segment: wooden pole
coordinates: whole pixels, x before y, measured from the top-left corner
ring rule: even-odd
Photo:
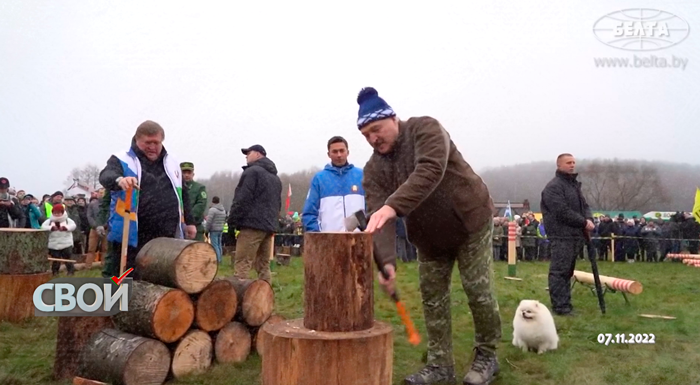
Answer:
[[[305,308],[304,318],[265,324],[262,328],[262,385],[322,384],[327,385],[387,385],[392,383],[393,351],[393,329],[391,325],[373,320],[373,294],[375,270],[372,255],[372,235],[364,232],[315,232],[304,234],[305,252],[304,256],[305,276],[304,302]]]
[[[613,234],[611,234],[611,245],[610,260],[611,262],[615,262],[615,235]]]
[[[131,217],[131,209],[133,189],[134,188],[130,187],[125,191],[126,198],[123,219],[123,229],[121,249],[120,270],[120,276],[123,275],[126,268],[128,245],[130,227]]]
[[[510,221],[508,224],[508,275],[512,277],[516,276],[517,255],[516,246],[516,225],[515,221]]]

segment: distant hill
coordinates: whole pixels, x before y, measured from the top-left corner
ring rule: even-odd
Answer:
[[[630,211],[635,210],[643,212],[654,211],[692,211],[696,190],[700,185],[700,165],[693,165],[663,162],[652,162],[640,160],[598,159],[577,159],[577,167],[587,200],[593,209]],[[542,189],[554,175],[556,168],[554,162],[534,162],[481,170],[480,174],[489,187],[494,200],[518,203],[528,199],[534,212],[539,210]]]
[[[583,183],[588,201],[594,210],[647,211],[690,211],[693,207],[696,186],[700,186],[700,167],[682,164],[650,162],[634,160],[585,160],[578,160],[580,179]],[[554,175],[555,167],[554,162],[536,162],[479,170],[479,173],[487,184],[494,199],[498,201],[510,201],[517,204],[528,198],[532,210],[539,211],[541,191]],[[291,185],[290,211],[302,211],[312,177],[320,168],[314,167],[289,174],[279,174],[283,184],[282,203],[284,207],[289,186]],[[236,186],[240,177],[240,170],[217,172],[207,179],[197,179],[206,185],[209,197],[219,196],[227,210],[230,208]]]

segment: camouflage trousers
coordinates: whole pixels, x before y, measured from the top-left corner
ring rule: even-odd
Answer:
[[[494,288],[492,263],[493,257],[492,240],[493,224],[490,220],[481,230],[469,236],[464,244],[455,252],[446,254],[425,253],[418,249],[420,286],[428,338],[427,349],[427,364],[442,366],[454,365],[452,345],[452,335],[450,289],[451,277],[455,261],[457,262],[463,288],[467,296],[474,323],[476,347],[488,354],[495,354],[497,344],[501,338],[501,319]]]

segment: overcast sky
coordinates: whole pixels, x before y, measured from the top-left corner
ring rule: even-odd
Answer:
[[[112,152],[127,150],[136,127],[148,118],[161,124],[166,132],[165,148],[183,161],[194,161],[198,177],[207,177],[219,170],[239,170],[245,160],[239,148],[261,143],[282,173],[327,164],[326,141],[333,135],[345,136],[350,144],[350,161],[362,167],[372,151],[356,128],[358,90],[373,85],[402,118],[429,115],[441,121],[468,162],[477,168],[552,159],[562,152],[573,152],[578,158],[603,157],[642,158],[700,164],[698,123],[700,114],[700,1],[577,1],[401,2],[397,1],[291,2],[244,1],[235,3],[195,1],[47,1],[3,0],[0,4],[0,129],[3,137],[0,176],[7,176],[15,187],[39,195],[60,189],[71,168],[92,162],[102,167]],[[686,32],[687,38],[671,48],[650,52],[632,52],[610,47],[597,39],[592,26],[602,17],[618,10],[643,7],[659,9],[681,17],[690,27],[690,32],[671,31],[671,40]],[[596,68],[594,58],[635,58],[663,57],[687,60],[686,68]]]

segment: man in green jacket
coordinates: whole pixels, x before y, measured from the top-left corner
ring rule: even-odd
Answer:
[[[405,385],[430,385],[456,382],[452,344],[450,285],[453,269],[456,264],[460,274],[462,286],[467,295],[475,332],[474,360],[463,380],[463,385],[486,385],[491,383],[499,371],[496,349],[501,339],[501,321],[498,304],[493,287],[493,205],[488,188],[481,178],[464,159],[447,132],[437,120],[430,117],[416,117],[401,121],[389,105],[380,97],[374,87],[363,88],[358,97],[359,108],[357,127],[375,151],[364,167],[363,185],[367,202],[367,211],[371,214],[366,231],[373,234],[374,254],[389,276],[388,281],[380,277],[379,281],[389,293],[394,291],[396,262],[395,251],[395,222],[398,216],[405,220],[408,240],[418,249],[419,278],[427,335],[427,366],[404,380]],[[462,304],[458,311],[467,312]]]
[[[200,241],[204,241],[204,232],[205,230],[202,224],[204,217],[207,204],[207,195],[205,186],[193,180],[194,176],[194,166],[192,162],[184,162],[180,164],[180,166],[183,173],[183,180],[187,186],[189,193],[189,197],[192,207],[192,214],[196,223],[197,233],[195,240]]]

